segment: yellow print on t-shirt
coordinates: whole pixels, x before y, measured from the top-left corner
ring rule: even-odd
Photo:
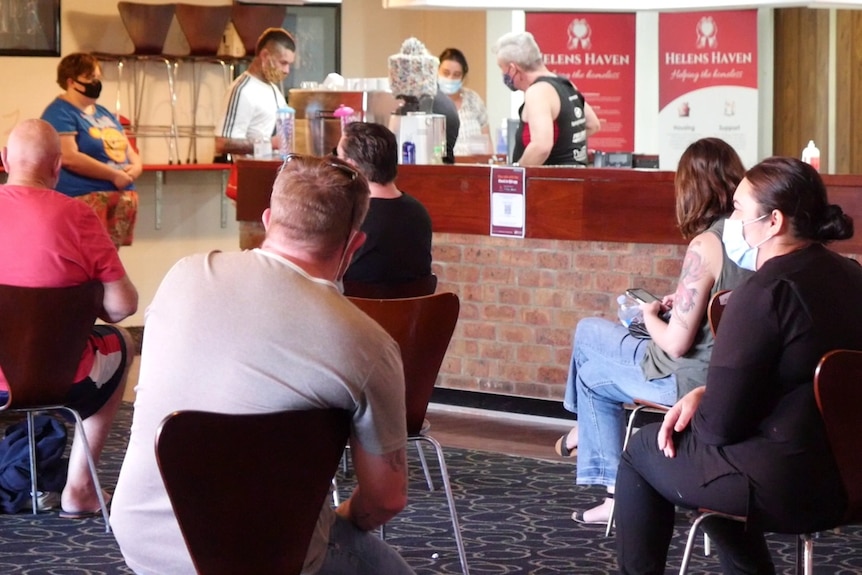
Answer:
[[[113,161],[121,164],[126,162],[127,158],[127,141],[124,134],[112,126],[107,126],[103,128],[92,126],[88,131],[91,137],[98,140],[102,140],[106,155]]]

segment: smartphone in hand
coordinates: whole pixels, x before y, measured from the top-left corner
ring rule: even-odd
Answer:
[[[649,303],[653,301],[661,301],[660,298],[652,294],[646,290],[642,288],[634,288],[626,290],[626,294],[630,297],[636,300],[641,303]]]
[[[661,301],[660,298],[642,288],[633,288],[626,291],[626,294],[640,303],[648,303],[654,301]],[[669,322],[673,311],[669,308],[662,307],[662,310],[659,314],[659,318],[666,322]]]

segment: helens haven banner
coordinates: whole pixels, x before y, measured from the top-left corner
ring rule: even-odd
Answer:
[[[757,10],[738,10],[688,13],[660,13],[659,18],[659,161],[662,170],[675,170],[681,154],[691,142],[704,137],[719,137],[734,147],[747,167],[757,163],[758,114],[757,15]]]
[[[534,35],[544,57],[544,63],[552,72],[569,79],[582,94],[601,120],[601,131],[589,138],[588,145],[591,150],[634,152],[635,66],[635,13],[540,13],[526,12],[526,30]]]

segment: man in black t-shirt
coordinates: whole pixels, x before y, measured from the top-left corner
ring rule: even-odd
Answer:
[[[419,201],[399,190],[395,184],[397,173],[398,145],[395,136],[387,127],[372,123],[354,122],[347,125],[337,147],[337,155],[360,171],[368,180],[371,198],[369,210],[361,229],[367,236],[366,242],[356,253],[344,277],[344,281],[370,283],[397,284],[419,279],[431,275],[431,220],[427,211]]]

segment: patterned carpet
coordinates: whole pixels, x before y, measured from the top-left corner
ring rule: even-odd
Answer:
[[[615,571],[614,541],[597,528],[578,525],[570,520],[571,510],[594,504],[600,491],[573,487],[572,463],[518,458],[469,450],[446,449],[446,459],[455,492],[471,574],[478,575],[569,573],[575,575],[609,575]],[[32,518],[28,513],[0,518],[0,574],[66,575],[77,574],[129,574],[113,537],[105,533],[102,520],[71,521],[59,519],[54,512]],[[386,527],[386,537],[421,575],[461,573],[443,490],[428,493],[415,450],[411,448],[411,483],[409,507]],[[818,575],[854,575],[862,573],[862,527],[824,534],[815,544],[815,570]],[[113,489],[125,448],[131,416],[131,406],[124,406],[103,458],[101,477],[108,490]],[[771,537],[779,573],[793,573],[793,538]],[[676,572],[688,521],[681,514],[667,573]],[[691,573],[718,574],[717,559],[705,558],[699,548],[694,557]],[[351,477],[340,477],[341,492],[349,492]],[[436,462],[429,449],[425,451],[436,478]],[[4,418],[0,422],[3,427],[9,422]]]

